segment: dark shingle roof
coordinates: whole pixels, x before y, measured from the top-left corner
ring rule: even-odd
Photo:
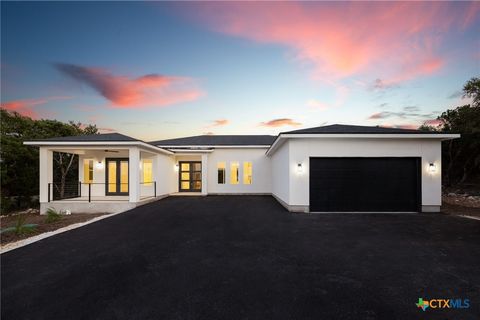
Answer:
[[[332,124],[334,125],[323,126],[290,131],[281,133],[286,134],[425,134],[444,133],[442,132],[430,131],[426,131],[411,129],[391,128],[376,126],[366,126],[350,125]]]
[[[253,145],[271,145],[277,136],[263,135],[202,135],[200,136],[195,136],[180,138],[164,140],[154,141],[149,143],[159,146],[206,146],[230,146]]]
[[[106,141],[104,142],[123,141],[141,141],[139,140],[122,134],[116,133],[110,133],[106,134],[97,134],[87,135],[71,136],[61,137],[42,139],[31,140],[34,141],[38,141],[59,142],[99,142]]]

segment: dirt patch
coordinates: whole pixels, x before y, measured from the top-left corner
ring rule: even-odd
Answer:
[[[103,214],[82,214],[62,215],[60,220],[49,223],[46,222],[47,216],[36,213],[21,214],[26,217],[25,224],[37,224],[34,230],[26,234],[17,235],[15,232],[8,232],[0,234],[0,243],[3,245],[21,240],[47,232],[56,230],[72,224],[85,222],[99,216],[105,215]],[[5,216],[1,217],[1,229],[15,226],[15,225],[20,214]]]
[[[442,197],[442,212],[447,214],[456,215],[468,215],[473,216],[480,217],[480,197],[462,194],[456,194],[450,193]]]

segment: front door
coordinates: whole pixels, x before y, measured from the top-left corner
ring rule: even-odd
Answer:
[[[129,189],[129,165],[128,158],[106,158],[106,195],[128,195]]]
[[[202,186],[202,167],[201,162],[179,162],[179,192],[201,192]]]

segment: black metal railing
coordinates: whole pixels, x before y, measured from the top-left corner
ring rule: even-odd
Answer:
[[[156,181],[148,181],[146,182],[141,182],[140,184],[141,188],[140,193],[140,197],[146,198],[151,197],[156,197],[156,192],[157,188],[156,185]]]
[[[68,183],[63,185],[59,183],[48,183],[48,202],[54,201],[65,200],[88,201],[87,202],[113,200],[106,197],[115,196],[128,196],[130,191],[129,189],[130,185],[129,183],[99,183],[95,182],[87,183],[80,182],[76,183]],[[140,182],[140,198],[143,199],[157,196],[157,186],[156,181],[150,181],[148,182]]]
[[[63,183],[65,184],[57,183],[48,183],[48,199],[53,201],[58,200],[76,198],[81,196],[80,194],[81,190],[80,183],[76,182],[77,183]]]

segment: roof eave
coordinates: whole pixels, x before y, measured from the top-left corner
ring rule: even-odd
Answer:
[[[284,140],[291,138],[300,138],[304,139],[313,138],[368,138],[383,139],[387,138],[404,139],[437,139],[442,141],[446,140],[450,140],[460,138],[461,134],[435,133],[397,133],[395,134],[391,133],[359,134],[347,133],[341,134],[335,133],[322,133],[310,134],[302,133],[298,134],[286,133],[280,133],[278,137],[266,152],[267,157],[271,155],[283,144]]]
[[[270,145],[156,145],[159,147],[168,149],[171,148],[190,148],[194,149],[209,148],[215,148],[219,149],[224,148],[224,149],[231,148],[263,148],[265,149],[270,147]]]
[[[82,146],[86,147],[89,146],[105,146],[109,147],[114,146],[140,146],[144,148],[161,152],[169,155],[173,155],[174,153],[170,151],[160,147],[156,146],[140,141],[61,141],[33,140],[31,141],[24,141],[23,143],[24,145],[35,146],[53,147],[64,146],[62,147],[75,146],[73,147]]]

